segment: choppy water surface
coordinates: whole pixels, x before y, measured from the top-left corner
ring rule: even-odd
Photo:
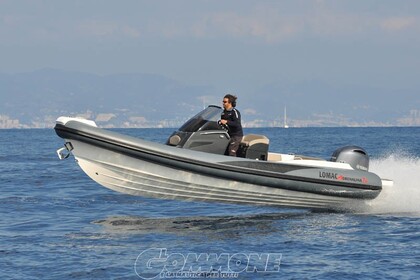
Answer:
[[[247,129],[248,133],[266,134],[270,139],[271,150],[329,158],[334,150],[342,145],[355,144],[364,147],[371,156],[371,170],[395,181],[393,188],[384,190],[378,198],[370,203],[368,209],[361,213],[318,213],[302,210],[158,200],[125,195],[105,189],[88,178],[71,158],[60,162],[54,152],[64,143],[51,130],[0,130],[0,180],[1,184],[0,203],[0,279],[155,279],[170,278],[171,274],[158,272],[177,272],[181,264],[189,266],[192,271],[208,271],[217,267],[222,271],[228,267],[239,273],[220,275],[202,274],[188,275],[202,278],[213,276],[247,279],[418,279],[420,275],[420,128],[333,128],[271,129]],[[157,141],[164,142],[172,129],[126,129],[119,132]],[[191,262],[191,258],[201,256],[199,264]],[[187,278],[187,274],[171,276]],[[264,260],[268,265],[264,270],[262,264]]]

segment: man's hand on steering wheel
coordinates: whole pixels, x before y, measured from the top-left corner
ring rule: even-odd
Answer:
[[[218,123],[223,129],[227,131],[229,130],[229,126],[227,124],[227,120],[222,119],[218,121]]]

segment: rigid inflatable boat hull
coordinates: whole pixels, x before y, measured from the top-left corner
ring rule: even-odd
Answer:
[[[235,158],[176,148],[131,137],[98,128],[89,123],[71,120],[63,122],[58,121],[55,128],[58,135],[65,139],[67,148],[75,157],[77,162],[86,174],[101,185],[119,192],[147,197],[228,203],[249,204],[287,207],[332,209],[347,208],[351,205],[359,204],[365,199],[375,198],[381,192],[381,179],[375,174],[369,172],[345,169],[326,168],[321,166],[301,166],[294,164],[273,163],[239,158]]]

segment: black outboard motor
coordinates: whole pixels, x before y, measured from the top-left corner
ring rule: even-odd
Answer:
[[[350,164],[354,169],[359,170],[368,171],[369,165],[369,158],[367,153],[363,148],[356,146],[346,146],[338,149],[332,154],[331,161],[336,162],[342,162]]]

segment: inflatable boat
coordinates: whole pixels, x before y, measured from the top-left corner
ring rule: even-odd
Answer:
[[[228,128],[218,125],[222,108],[215,106],[210,106],[190,119],[169,137],[166,143],[157,143],[99,128],[94,121],[79,118],[59,117],[54,128],[58,136],[64,139],[65,146],[56,151],[60,159],[68,158],[72,154],[80,167],[88,176],[101,185],[116,191],[128,194],[165,199],[178,199],[192,201],[247,204],[270,206],[322,209],[337,209],[349,204],[372,199],[378,196],[384,185],[392,185],[392,181],[383,179],[369,171],[369,158],[365,149],[355,146],[348,146],[337,149],[328,160],[306,156],[273,152],[269,151],[269,140],[265,135],[250,134],[244,136],[236,158],[225,155],[229,140]]]

